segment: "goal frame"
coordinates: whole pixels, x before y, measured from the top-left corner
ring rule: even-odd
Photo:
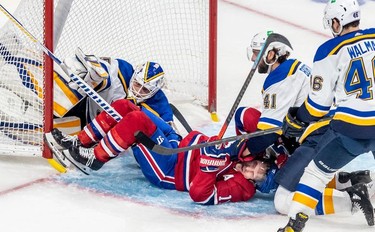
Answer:
[[[217,0],[209,0],[209,42],[208,55],[209,59],[208,64],[208,101],[207,109],[210,114],[215,114],[217,110],[217,34],[217,21],[218,5]],[[53,60],[45,54],[44,55],[45,90],[45,99],[44,110],[45,114],[44,127],[46,132],[51,131],[53,126],[53,69]],[[54,0],[44,0],[44,26],[45,30],[44,37],[44,44],[49,50],[53,52],[54,42]],[[52,154],[45,143],[44,145],[42,155],[45,158],[52,158]]]

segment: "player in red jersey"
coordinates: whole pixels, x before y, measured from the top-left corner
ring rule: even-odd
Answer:
[[[63,154],[73,159],[77,163],[88,167],[94,170],[98,170],[107,162],[130,147],[144,175],[152,184],[165,189],[175,189],[181,191],[189,191],[192,199],[196,202],[203,204],[216,204],[229,201],[234,202],[249,200],[255,193],[255,182],[263,180],[269,165],[263,160],[254,156],[247,160],[241,159],[249,153],[245,141],[237,141],[231,144],[203,148],[171,155],[162,155],[155,153],[136,141],[134,135],[135,131],[142,131],[154,141],[163,146],[173,148],[182,147],[204,142],[213,139],[197,131],[193,131],[183,138],[175,132],[171,126],[151,112],[142,110],[128,100],[122,99],[114,102],[112,106],[123,118],[118,123],[106,113],[102,112],[75,137],[67,136],[55,128],[46,138],[50,145],[57,144],[63,149]]]

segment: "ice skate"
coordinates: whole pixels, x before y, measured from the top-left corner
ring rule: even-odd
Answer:
[[[369,171],[371,170],[358,170],[360,171],[348,172],[339,172],[338,175],[338,180],[340,183],[344,183],[349,181],[349,180],[351,181],[351,185],[355,185],[359,183],[364,183],[366,184],[371,182],[372,180],[372,173]]]
[[[89,174],[90,170],[88,169],[96,170],[100,169],[103,165],[104,163],[96,159],[94,152],[94,148],[86,148],[79,145],[72,145],[70,148],[63,151],[64,156],[70,161],[78,168],[86,174]]]
[[[64,134],[63,132],[56,128],[53,128],[50,133],[45,133],[45,138],[48,143],[48,145],[52,150],[52,146],[59,150],[62,150],[67,149],[73,145],[73,144],[78,145],[80,144],[80,140],[79,142],[77,135],[73,136]]]
[[[346,189],[346,190],[350,196],[352,203],[352,212],[357,212],[359,209],[363,213],[369,226],[374,226],[374,209],[369,198],[369,188],[373,189],[372,188],[373,184],[372,182],[369,184],[360,183]]]
[[[278,232],[301,232],[305,226],[305,224],[309,217],[305,214],[300,212],[296,214],[296,219],[294,219],[290,218],[288,223],[285,227],[281,228],[278,229]]]

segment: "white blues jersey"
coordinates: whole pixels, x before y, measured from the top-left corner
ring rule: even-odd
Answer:
[[[309,90],[309,85],[311,70],[307,65],[295,59],[288,59],[282,63],[274,70],[269,74],[265,80],[262,91],[263,101],[262,113],[257,128],[263,130],[282,126],[283,120],[287,113],[290,107],[300,107],[306,98]]]
[[[125,61],[117,59],[113,59],[110,64],[100,59],[102,67],[109,73],[109,78],[102,81],[95,89],[99,94],[102,98],[110,104],[114,101],[118,99],[122,99],[127,97],[127,86],[128,86],[133,73],[133,69],[132,65]],[[102,110],[95,101],[90,98],[87,99],[86,114],[86,118],[87,122],[91,122]]]
[[[327,114],[334,101],[337,107],[331,123],[332,128],[337,131],[355,138],[375,138],[375,103],[374,94],[375,88],[374,84],[375,70],[375,29],[361,30],[330,39],[319,47],[314,58],[314,62],[312,74],[311,90],[306,101],[301,109],[298,113],[298,118],[304,121],[311,121],[322,117]]]

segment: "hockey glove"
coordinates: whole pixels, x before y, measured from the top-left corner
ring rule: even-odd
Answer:
[[[201,148],[200,167],[201,170],[205,172],[216,172],[227,166],[230,162],[230,156],[228,152],[230,147],[230,145],[226,144],[219,144],[219,145]],[[216,139],[216,137],[212,137],[207,141],[211,141]]]
[[[264,193],[268,193],[276,191],[278,185],[275,181],[275,176],[278,169],[274,164],[268,171],[264,180],[256,183],[256,189],[261,192]]]
[[[297,110],[298,112],[298,107],[290,107],[287,114],[283,121],[282,130],[283,135],[286,137],[300,137],[303,133],[306,128],[307,128],[308,124],[305,123],[300,121],[296,118]]]
[[[290,154],[284,145],[281,138],[279,138],[274,144],[270,146],[266,149],[266,153],[268,158],[274,160],[274,162],[277,166],[280,169],[286,162],[290,155]]]
[[[98,58],[92,55],[84,55],[81,50],[77,48],[75,57],[66,58],[63,63],[72,71],[72,73],[78,76],[84,80],[88,84],[93,88],[94,88],[104,80],[108,78],[109,74],[105,70],[100,64]],[[74,82],[69,84],[69,86],[74,89],[79,89]]]

